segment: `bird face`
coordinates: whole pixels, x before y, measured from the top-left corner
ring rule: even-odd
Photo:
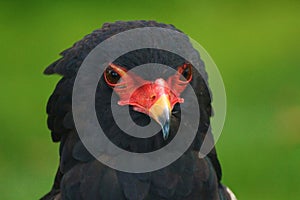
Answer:
[[[161,126],[164,140],[168,138],[170,126],[170,119],[171,113],[176,103],[183,103],[184,99],[179,96],[185,89],[187,85],[192,79],[192,64],[186,63],[178,67],[176,73],[165,80],[163,78],[159,78],[153,81],[145,80],[143,78],[121,66],[111,63],[106,69],[104,75],[105,81],[116,93],[120,98],[118,102],[119,106],[131,105],[134,111],[143,113],[149,116],[157,122]]]

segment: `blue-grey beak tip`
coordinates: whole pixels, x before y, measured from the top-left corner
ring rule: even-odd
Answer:
[[[162,131],[164,140],[167,140],[169,135],[170,126],[170,122],[167,120],[162,127]]]

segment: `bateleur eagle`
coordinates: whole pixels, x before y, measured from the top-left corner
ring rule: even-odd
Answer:
[[[112,91],[116,88],[117,81],[129,70],[137,66],[148,63],[159,63],[169,66],[191,83],[197,96],[201,116],[196,137],[186,152],[178,160],[163,168],[155,171],[144,173],[128,173],[113,169],[99,162],[85,147],[79,137],[74,124],[72,109],[72,95],[75,78],[79,68],[89,53],[101,42],[121,32],[137,28],[150,27],[159,27],[181,32],[172,25],[165,24],[152,21],[119,21],[114,23],[105,23],[102,28],[94,31],[59,55],[63,56],[45,69],[44,73],[48,75],[57,74],[62,76],[48,101],[47,108],[48,119],[47,123],[51,133],[52,141],[60,143],[59,153],[60,160],[53,186],[50,192],[40,199],[45,200],[164,200],[234,200],[235,198],[228,188],[221,184],[222,173],[220,164],[214,147],[206,157],[200,159],[198,155],[204,136],[211,133],[209,126],[212,113],[211,100],[209,89],[205,83],[207,79],[203,61],[199,58],[198,62],[203,72],[203,77],[192,69],[192,65],[182,58],[166,51],[148,48],[136,50],[121,56],[115,60],[107,67],[98,84],[95,96],[95,107],[98,119],[106,135],[114,144],[127,151],[140,153],[154,151],[166,145],[173,139],[180,120],[180,105],[183,101],[180,96],[181,91],[176,94],[165,96],[173,91],[163,91],[163,94],[155,93],[156,100],[152,102],[143,102],[143,97],[151,94],[141,92],[137,94],[138,100],[133,100],[120,94],[119,106],[129,104],[131,118],[140,126],[147,124],[152,117],[162,128],[160,133],[148,138],[137,138],[123,133],[113,120],[110,108]],[[153,109],[158,102],[163,103],[166,109],[164,121],[160,120],[161,111]],[[147,82],[143,88],[148,91],[147,87],[154,87],[161,92],[159,83]],[[168,78],[160,78],[162,85],[169,83]],[[131,76],[132,80],[137,77]]]

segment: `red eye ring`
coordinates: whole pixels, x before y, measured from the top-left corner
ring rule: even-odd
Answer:
[[[179,81],[183,83],[189,83],[191,81],[192,77],[192,65],[190,63],[186,63],[181,66],[179,66],[177,71],[179,75]]]
[[[104,74],[104,78],[107,84],[112,87],[119,86],[121,86],[123,83],[118,82],[123,75],[126,74],[127,70],[122,67],[119,66],[111,63],[105,70]]]

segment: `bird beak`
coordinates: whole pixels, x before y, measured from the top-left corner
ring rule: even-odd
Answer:
[[[161,126],[164,140],[168,140],[167,139],[169,135],[170,125],[171,107],[169,98],[167,94],[163,94],[158,98],[154,104],[150,107],[149,112],[150,117],[151,117]]]

